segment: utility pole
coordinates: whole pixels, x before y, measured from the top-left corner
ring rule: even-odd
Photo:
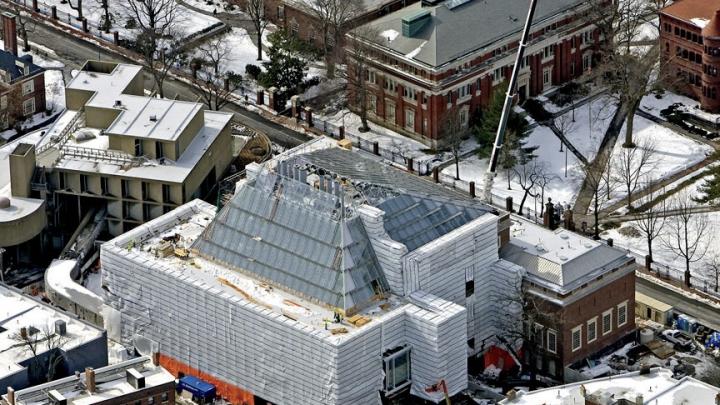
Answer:
[[[515,62],[507,91],[504,105],[499,125],[497,130],[495,144],[492,152],[488,169],[486,174],[486,178],[484,194],[485,200],[488,204],[492,204],[492,189],[499,155],[503,146],[505,133],[507,128],[507,124],[516,92],[516,87],[518,78],[526,48],[530,39],[530,34],[532,22],[536,8],[537,0],[530,0],[530,3],[527,17],[521,40],[519,44]]]

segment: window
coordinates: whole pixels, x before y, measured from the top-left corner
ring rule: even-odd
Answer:
[[[469,120],[469,109],[466,105],[465,107],[461,108],[459,112],[460,116],[460,123],[462,128],[466,128],[468,126]]]
[[[371,70],[366,70],[366,81],[369,83],[373,84],[377,84],[377,81],[376,72]]]
[[[170,203],[172,202],[171,197],[171,190],[169,185],[163,183],[162,188],[162,194],[163,202],[166,203]]]
[[[469,267],[465,269],[466,289],[466,297],[469,297],[474,294],[474,277],[473,268]]]
[[[285,18],[284,9],[284,5],[281,5],[277,7],[277,13],[278,19],[282,20],[283,19]]]
[[[545,69],[543,72],[543,85],[546,86],[550,84],[551,80],[551,69]]]
[[[557,335],[556,331],[549,329],[547,332],[547,350],[552,353],[557,353]]]
[[[101,194],[104,195],[110,195],[109,186],[109,179],[106,177],[102,177],[100,178],[101,188]]]
[[[80,189],[81,193],[87,193],[88,191],[88,176],[86,175],[81,174],[80,177]]]
[[[155,397],[151,397],[147,398],[147,405],[154,405],[155,401]]]
[[[587,342],[589,343],[595,341],[597,337],[597,317],[593,318],[587,322]]]
[[[130,192],[129,181],[127,180],[121,180],[121,193],[122,197],[126,198],[129,197],[129,190]]]
[[[148,200],[149,198],[149,191],[150,187],[149,183],[145,182],[142,182],[141,184],[142,200]]]
[[[36,99],[32,98],[31,99],[25,100],[23,103],[23,113],[26,117],[27,116],[34,114],[36,110],[35,107],[35,100]]]
[[[395,103],[386,101],[386,121],[388,121],[393,124],[397,123],[396,122],[396,116]]]
[[[0,109],[4,110],[6,109],[8,105],[7,100],[8,102],[8,98],[7,96],[4,96],[0,97]]]
[[[156,142],[155,149],[156,149],[155,153],[156,155],[156,159],[160,159],[164,158],[164,146],[162,142]]]
[[[392,92],[396,91],[397,83],[393,80],[389,78],[386,77],[384,81],[384,88],[389,91]]]
[[[415,89],[405,86],[403,86],[403,97],[407,99],[417,100],[417,97]]]
[[[415,119],[415,114],[414,110],[410,109],[406,109],[405,112],[405,125],[406,129],[413,131],[414,131]]]
[[[591,53],[587,53],[583,55],[583,70],[586,71],[590,69],[591,67],[591,63],[592,57],[591,59],[592,54]]]
[[[124,201],[122,205],[123,209],[123,210],[122,214],[124,219],[131,219],[131,203],[127,201]]]
[[[504,69],[500,68],[498,68],[494,70],[493,75],[493,82],[497,82],[501,81],[504,77]]]
[[[135,139],[134,142],[134,146],[135,156],[142,156],[143,154],[143,149],[142,140],[138,139]]]
[[[25,82],[22,85],[22,95],[24,96],[34,92],[34,81],[30,80]]]
[[[623,302],[617,306],[617,317],[618,327],[620,327],[626,324],[627,322],[627,302]]]
[[[291,35],[295,37],[299,36],[298,35],[299,29],[299,23],[298,25],[297,21],[293,20],[290,25]]]
[[[403,347],[384,356],[385,386],[386,393],[394,393],[407,386],[411,383],[411,352],[410,347]]]
[[[612,329],[612,309],[610,309],[602,314],[602,331],[603,335],[610,333]]]
[[[143,207],[143,221],[149,221],[151,218],[151,206],[148,204],[143,204],[142,209]]]
[[[574,352],[578,350],[582,347],[582,327],[581,325],[572,329],[571,333],[572,335],[572,343],[571,341],[572,351]]]
[[[65,173],[61,172],[59,173],[58,174],[58,189],[62,190],[66,188],[65,183],[66,185]]]
[[[377,111],[377,98],[374,94],[370,94],[369,96],[368,94],[368,108],[372,113],[376,113]]]
[[[452,104],[453,98],[452,91],[451,91],[446,94],[446,101],[448,105]]]
[[[583,33],[583,43],[586,44],[590,44],[592,41],[592,31],[587,31]]]
[[[161,397],[161,401],[163,402],[167,402],[169,398],[169,396],[167,392],[163,392],[165,393],[162,393]]]

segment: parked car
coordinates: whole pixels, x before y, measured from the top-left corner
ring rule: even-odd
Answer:
[[[693,345],[693,341],[691,337],[686,333],[682,331],[678,330],[666,330],[662,332],[662,337],[666,340],[674,344],[676,348],[684,350],[688,350],[692,349]]]

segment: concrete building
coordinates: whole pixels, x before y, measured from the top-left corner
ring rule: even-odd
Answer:
[[[46,110],[44,69],[34,63],[31,55],[20,56],[18,52],[16,16],[10,13],[2,13],[1,17],[3,29],[3,38],[5,42],[5,49],[0,51],[0,131],[10,128],[18,121],[22,121],[36,113],[44,112]]]
[[[91,324],[79,320],[60,310],[28,296],[13,288],[0,284],[0,394],[5,393],[9,387],[18,390],[54,379],[61,378],[83,370],[87,367],[104,367],[108,361],[106,333]]]
[[[108,230],[113,235],[119,234],[195,198],[205,197],[221,177],[232,159],[230,123],[233,114],[203,111],[202,104],[147,97],[144,93],[142,67],[108,62],[88,61],[66,87],[67,109],[39,141],[23,146],[24,154],[10,170],[15,195],[24,197],[37,196],[48,201],[49,223],[61,226],[68,223],[77,225],[87,212],[106,209]]]
[[[324,4],[313,0],[266,0],[263,4],[265,8],[265,16],[268,20],[285,29],[297,38],[313,45],[319,49],[324,48],[325,40],[323,33],[323,24],[317,16],[324,15],[334,20],[335,12],[341,18],[347,21],[340,34],[342,40],[345,31],[360,24],[373,20],[419,0],[369,0],[349,1],[343,5],[348,4],[347,9],[337,11],[328,9],[317,13],[317,4]],[[331,28],[328,33],[328,46],[331,50],[336,47],[334,33]],[[241,7],[245,6],[247,0],[232,0]]]
[[[526,269],[524,292],[532,304],[526,315],[532,324],[527,326],[529,340],[525,361],[537,371],[559,380],[571,380],[573,375],[566,375],[566,368],[603,350],[632,338],[635,330],[635,260],[623,251],[589,239],[563,229],[553,231],[518,217],[513,217],[511,228],[510,242],[501,249],[501,257]]]
[[[265,164],[250,166],[233,199],[216,215],[214,207],[196,200],[113,240],[102,246],[103,284],[108,289],[106,303],[120,312],[121,341],[159,350],[161,364],[173,373],[194,374],[217,385],[219,393],[233,402],[289,404],[373,404],[408,393],[435,402],[442,400],[442,394],[426,390],[443,380],[452,396],[467,388],[467,358],[498,344],[495,317],[506,312],[497,294],[503,287],[520,283],[522,269],[498,258],[499,242],[508,238],[508,216],[461,194],[380,162],[363,153],[341,149],[330,139],[319,139],[288,152]]]
[[[510,393],[507,399],[500,401],[500,405],[535,405],[539,404],[550,405],[582,404],[587,405],[643,405],[647,404],[670,405],[720,405],[720,388],[702,382],[690,377],[675,379],[671,370],[660,368],[653,368],[629,373],[528,392],[522,391]]]
[[[1,405],[54,405],[58,404],[75,405],[122,405],[126,404],[157,405],[175,405],[175,380],[174,376],[161,367],[153,363],[150,357],[140,357],[97,369],[86,368],[84,372],[48,383],[38,385],[24,389],[9,391],[2,398]]]
[[[683,0],[676,2],[660,11],[660,42],[663,50],[662,56],[667,69],[676,77],[680,78],[685,85],[677,87],[685,94],[699,100],[702,108],[712,112],[720,112],[720,26],[720,0]]]
[[[372,21],[363,27],[362,32],[378,32],[377,41],[369,41],[370,51],[367,63],[369,67],[366,82],[371,92],[368,103],[370,120],[435,147],[443,142],[442,118],[448,110],[457,107],[464,127],[468,125],[471,115],[489,103],[493,90],[509,78],[528,9],[528,2],[518,1],[447,0],[443,1],[422,1]],[[599,39],[598,31],[582,16],[589,4],[580,0],[553,0],[538,2],[531,39],[518,81],[519,100],[535,96],[554,86],[567,82],[591,68]]]

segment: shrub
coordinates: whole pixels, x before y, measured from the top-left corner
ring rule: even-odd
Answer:
[[[259,66],[251,64],[247,64],[244,72],[254,80],[258,80],[259,77],[261,73],[261,69]]]

